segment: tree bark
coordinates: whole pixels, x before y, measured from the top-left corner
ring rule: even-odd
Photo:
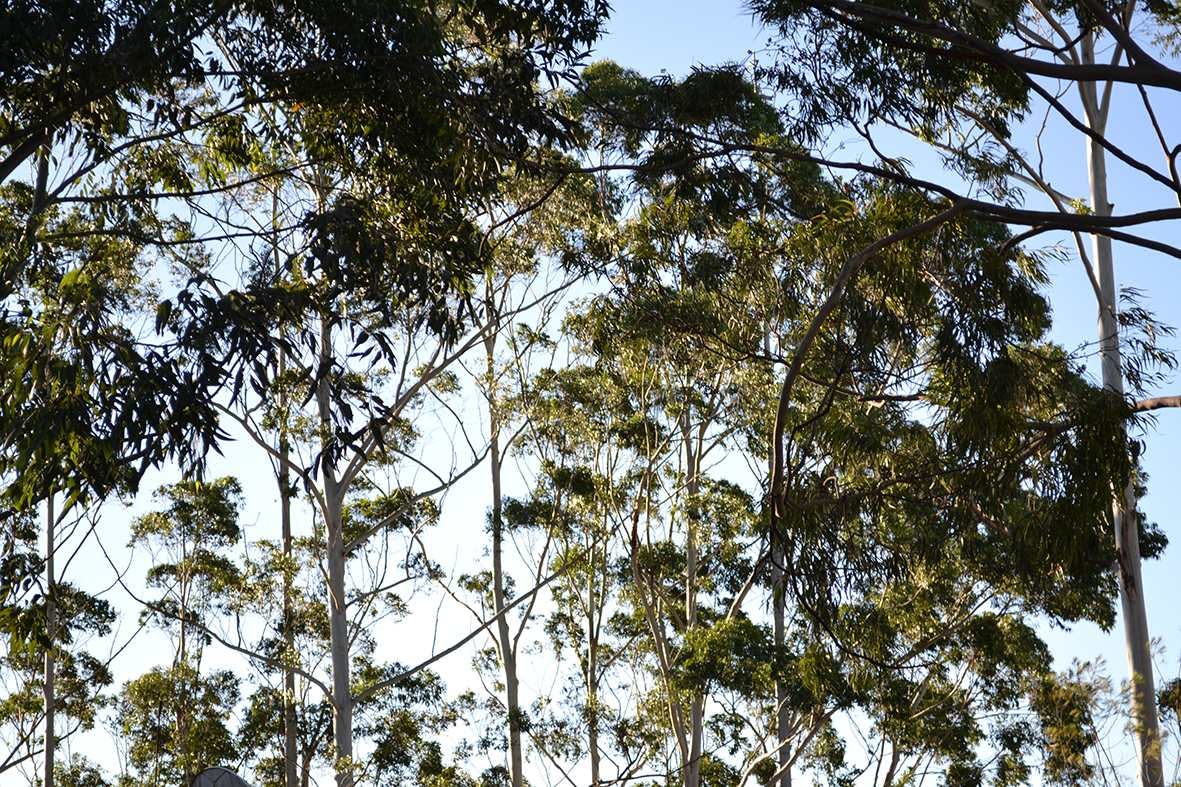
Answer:
[[[780,532],[781,525],[774,502],[774,490],[768,485],[769,542],[771,565],[773,631],[774,646],[777,652],[782,652],[786,642],[786,552],[784,548],[784,535]],[[788,690],[784,681],[778,676],[775,681],[776,709],[775,713],[778,774],[777,780],[779,787],[791,787],[792,779],[789,764],[791,760],[791,751],[788,743],[791,725],[791,713],[788,707]],[[766,357],[772,357],[770,334],[764,336],[764,349]],[[769,470],[769,479],[774,476],[774,464],[772,460]]]
[[[592,545],[589,563],[590,567],[588,589],[587,624],[587,669],[586,680],[587,702],[588,747],[591,787],[601,787],[601,758],[599,748],[599,700],[598,693],[599,651],[597,618],[600,600],[596,596],[595,587],[596,551]]]
[[[519,681],[515,648],[506,613],[505,578],[503,563],[503,515],[502,460],[500,441],[500,416],[495,378],[495,330],[490,330],[484,342],[487,362],[490,435],[489,451],[492,492],[491,526],[492,536],[493,584],[492,590],[494,612],[497,620],[497,640],[505,681],[505,698],[508,717],[508,731],[511,781],[512,787],[523,787],[522,717],[519,696]],[[496,318],[492,290],[490,285],[487,290],[489,320]]]
[[[55,686],[56,668],[55,659],[56,637],[55,566],[55,516],[52,493],[46,501],[46,585],[45,590],[47,647],[45,652],[43,697],[44,703],[44,774],[43,778],[45,787],[54,787],[55,782],[54,771],[56,744],[55,724],[56,708]]]
[[[298,764],[295,674],[290,663],[296,656],[294,636],[292,601],[292,579],[289,568],[293,557],[293,543],[291,523],[291,498],[290,479],[287,465],[290,454],[290,446],[286,431],[286,422],[284,419],[279,443],[280,463],[279,478],[282,545],[284,560],[282,624],[285,654],[283,704],[284,728],[284,770],[286,787],[298,787]],[[284,361],[280,360],[280,375],[283,371]]]
[[[1132,711],[1139,762],[1139,782],[1144,787],[1163,787],[1163,775],[1150,643],[1143,588],[1134,491],[1130,484],[1113,495],[1112,514],[1117,550],[1117,565],[1125,645],[1132,685]],[[1101,295],[1098,325],[1103,386],[1118,395],[1124,396],[1112,247],[1110,238],[1097,234],[1092,236],[1093,264]],[[1104,149],[1088,136],[1086,150],[1092,209],[1099,216],[1111,216]],[[1107,109],[1100,102],[1094,82],[1081,85],[1088,124],[1099,134],[1105,133]],[[1081,43],[1084,63],[1095,63],[1094,38],[1088,33]]]
[[[280,497],[281,536],[284,561],[282,623],[285,655],[283,675],[284,761],[285,787],[299,787],[298,772],[298,723],[296,713],[296,683],[291,661],[296,658],[292,602],[292,578],[290,569],[293,558],[293,543],[291,521],[291,490],[289,468],[291,449],[288,431],[290,414],[288,408],[288,398],[282,386],[286,384],[287,353],[280,349],[277,374],[280,384],[280,406],[278,482]],[[283,275],[276,235],[272,246],[276,277],[281,280]],[[272,193],[272,228],[278,226],[278,192]]]
[[[775,532],[776,518],[772,509],[771,513],[772,531],[770,535],[771,551],[771,559],[773,630],[774,644],[777,652],[781,652],[786,642],[786,608],[784,564],[786,557],[784,552],[782,536]],[[778,676],[775,682],[776,704],[776,726],[777,758],[779,773],[777,780],[780,787],[791,787],[792,780],[789,765],[791,758],[791,750],[789,744],[791,716],[788,700],[787,685]]]
[[[697,582],[699,555],[697,524],[697,513],[699,485],[698,471],[699,458],[695,449],[687,414],[682,417],[682,425],[686,465],[686,489],[690,503],[687,510],[686,570],[685,603],[686,633],[697,626]],[[690,704],[689,734],[690,742],[688,761],[684,765],[684,787],[699,787],[701,778],[701,761],[703,750],[704,695],[699,691],[694,691]]]
[[[319,377],[317,395],[321,435],[321,466],[325,507],[324,514],[327,554],[328,594],[327,603],[330,627],[330,654],[332,673],[333,732],[335,749],[335,780],[338,787],[352,787],[353,721],[353,705],[350,687],[350,661],[345,580],[346,559],[343,529],[342,491],[336,473],[334,455],[336,451],[331,435],[332,426],[330,403],[330,360],[332,332],[326,315],[321,322]]]
[[[181,682],[179,687],[181,700],[176,707],[176,728],[179,747],[178,755],[181,765],[182,777],[179,787],[187,786],[196,776],[191,747],[187,734],[189,729],[189,699],[187,690],[190,686],[188,667],[188,605],[191,582],[187,534],[182,526],[179,530],[180,556],[180,569],[178,573],[178,592],[179,644],[176,658],[177,672]]]

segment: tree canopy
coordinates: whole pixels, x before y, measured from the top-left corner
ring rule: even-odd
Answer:
[[[599,0],[86,2],[12,3],[0,13],[0,592],[0,776],[42,785],[186,785],[209,767],[229,767],[265,787],[612,785],[972,785],[1166,783],[1177,776],[1178,681],[1158,681],[1140,562],[1165,555],[1169,528],[1140,511],[1153,418],[1174,406],[1172,329],[1148,308],[1162,293],[1117,288],[1115,250],[1181,259],[1167,228],[1181,217],[1175,114],[1179,9],[1169,2],[750,2],[765,48],[681,72],[644,73],[596,55],[612,10]],[[1123,633],[1129,680],[1054,649],[1048,630],[1089,624]],[[1093,302],[1099,336],[1061,338],[1061,280],[1071,274]],[[1046,168],[1047,127],[1077,146],[1090,191],[1073,195]],[[1133,120],[1110,110],[1130,97],[1144,112]],[[1115,209],[1117,193],[1134,189],[1134,210]]]

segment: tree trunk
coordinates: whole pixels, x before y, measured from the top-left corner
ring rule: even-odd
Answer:
[[[282,620],[284,644],[284,682],[283,705],[284,727],[284,770],[286,787],[298,787],[298,766],[295,674],[290,661],[296,657],[294,634],[292,602],[292,579],[289,569],[293,556],[293,544],[291,522],[291,497],[290,480],[287,465],[291,452],[284,419],[279,443],[280,463],[279,481],[281,510],[282,544],[285,566],[283,580],[283,601]],[[282,374],[284,362],[280,360],[280,374]]]
[[[682,425],[686,464],[686,491],[690,501],[687,507],[687,523],[685,605],[686,633],[697,625],[697,580],[699,557],[697,509],[699,488],[698,467],[699,458],[695,450],[687,413],[682,418]],[[690,723],[689,727],[690,743],[688,759],[683,768],[685,787],[699,787],[701,778],[701,760],[703,749],[704,695],[699,691],[695,691],[690,702]]]
[[[190,573],[187,533],[181,528],[180,533],[180,570],[178,576],[178,594],[179,642],[177,654],[177,674],[181,681],[180,690],[181,701],[176,705],[176,727],[179,746],[178,757],[181,763],[182,779],[179,787],[186,787],[196,776],[191,747],[188,738],[189,703],[191,698],[186,689],[191,688],[188,674],[187,647],[188,603],[191,577]]]
[[[290,570],[293,559],[293,543],[291,521],[291,490],[289,468],[291,449],[288,431],[290,415],[287,395],[282,385],[286,385],[287,353],[280,349],[277,376],[280,382],[279,468],[278,481],[280,496],[281,532],[284,561],[282,622],[285,654],[283,671],[284,687],[283,709],[284,725],[284,763],[285,787],[299,787],[298,774],[298,723],[296,713],[296,691],[295,674],[291,661],[296,658],[292,601],[292,578]],[[282,280],[283,274],[276,235],[272,245],[276,278]],[[278,227],[278,191],[272,191],[272,228]],[[280,326],[280,339],[283,332]]]
[[[786,642],[786,554],[784,536],[780,531],[782,525],[777,516],[773,497],[774,491],[768,485],[769,542],[771,565],[773,629],[774,644],[777,652],[782,652]],[[776,780],[779,787],[791,787],[792,779],[788,764],[792,758],[789,742],[791,722],[791,713],[787,703],[788,689],[783,680],[778,677],[775,682],[776,707],[775,711],[777,756],[779,775]],[[763,346],[766,357],[771,358],[772,343],[770,331],[764,334]],[[774,477],[774,461],[769,468],[768,480]]]
[[[1112,514],[1117,550],[1117,564],[1125,643],[1132,687],[1132,710],[1139,761],[1139,782],[1144,787],[1162,787],[1163,773],[1150,644],[1143,588],[1134,490],[1129,486],[1113,494]],[[1122,397],[1124,391],[1120,352],[1113,256],[1111,238],[1095,234],[1092,238],[1093,264],[1101,295],[1098,324],[1103,385]],[[1092,208],[1096,215],[1106,216],[1111,214],[1104,149],[1088,137],[1087,156]],[[1095,82],[1082,85],[1088,123],[1100,135],[1105,132],[1107,107],[1101,105]],[[1082,48],[1084,63],[1095,63],[1093,36],[1084,36]]]
[[[314,747],[306,747],[302,757],[300,772],[300,787],[310,787],[310,777]]]
[[[599,601],[595,593],[595,551],[592,545],[589,564],[591,568],[588,592],[587,623],[588,644],[586,686],[587,698],[588,750],[591,780],[590,787],[601,787],[601,758],[599,748],[599,730],[598,665],[598,633],[597,618]]]
[[[350,661],[345,580],[346,559],[343,529],[342,493],[335,471],[335,459],[330,457],[337,451],[331,438],[330,381],[330,357],[332,337],[328,321],[324,318],[321,325],[321,343],[317,397],[322,438],[321,470],[323,479],[324,517],[327,551],[328,597],[327,602],[330,627],[330,654],[332,673],[333,732],[336,758],[335,779],[338,787],[352,787],[353,702],[350,689]]]
[[[55,517],[52,493],[46,501],[46,585],[45,590],[47,646],[44,661],[44,679],[43,694],[45,715],[44,720],[44,787],[55,787],[54,771],[56,744],[55,723],[56,709],[55,684],[56,670],[55,659],[56,637],[55,566]]]
[[[492,530],[493,603],[497,624],[497,640],[505,679],[505,698],[508,717],[508,729],[511,787],[523,787],[522,717],[519,696],[519,682],[515,648],[506,614],[505,579],[503,564],[503,519],[502,458],[499,438],[500,420],[495,379],[495,331],[491,329],[485,341],[488,376],[488,394],[490,429],[490,465],[492,492],[491,526]],[[488,299],[489,319],[494,318],[493,295],[489,286]]]
[[[772,587],[773,634],[776,651],[781,652],[786,642],[786,608],[784,563],[786,558],[782,535],[775,532],[776,520],[772,506],[771,514],[772,530],[770,537],[772,569],[771,567]],[[777,677],[775,684],[776,702],[776,726],[777,760],[779,771],[777,780],[779,787],[791,787],[791,774],[788,765],[792,756],[789,743],[791,716],[788,700],[787,686],[782,679]]]

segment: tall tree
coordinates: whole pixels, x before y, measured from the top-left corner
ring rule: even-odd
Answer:
[[[161,597],[147,601],[146,615],[175,637],[175,652],[170,666],[154,670],[126,685],[120,715],[123,727],[139,736],[131,760],[141,769],[148,768],[148,752],[154,749],[158,758],[167,750],[167,761],[152,763],[150,772],[163,781],[186,784],[205,768],[225,762],[234,751],[231,733],[218,716],[234,706],[238,699],[237,677],[225,670],[207,678],[200,667],[214,616],[227,608],[243,581],[239,567],[229,554],[242,539],[237,515],[241,502],[241,487],[235,479],[226,477],[207,482],[184,481],[158,489],[157,498],[165,507],[136,519],[132,527],[132,541],[146,545],[155,559],[147,577],[147,586],[163,591]],[[165,723],[169,712],[174,715],[169,726]],[[162,694],[170,685],[172,696]],[[166,725],[172,729],[164,739]]]
[[[964,211],[1026,227],[1022,241],[1056,230],[1093,235],[1092,260],[1078,237],[1079,255],[1097,299],[1102,381],[1117,396],[1124,397],[1124,378],[1138,375],[1145,358],[1120,357],[1119,316],[1111,250],[1113,240],[1177,257],[1178,247],[1155,236],[1153,223],[1176,217],[1175,199],[1181,190],[1174,159],[1175,143],[1158,121],[1157,105],[1173,101],[1181,82],[1160,46],[1176,28],[1176,9],[1169,4],[1087,2],[1076,6],[1037,2],[967,8],[950,2],[919,7],[908,3],[760,2],[753,5],[759,17],[779,31],[778,55],[764,72],[771,84],[800,99],[794,127],[808,141],[836,125],[859,131],[878,160],[826,160],[829,165],[848,170],[871,171],[925,194],[940,194]],[[1162,783],[1150,650],[1137,541],[1139,526],[1128,480],[1113,480],[1112,518],[1119,558],[1121,604],[1143,785]],[[1085,148],[1091,191],[1089,201],[1073,197],[1052,186],[1045,165],[1046,150],[1024,129],[1038,115],[1078,135]],[[893,127],[942,152],[952,178],[920,177],[878,145],[881,129]],[[1142,104],[1145,114],[1135,121],[1160,143],[1161,165],[1129,145],[1105,122],[1114,92],[1123,89]],[[1161,197],[1160,208],[1119,215],[1113,211],[1108,193],[1107,157],[1133,181]],[[1025,194],[1041,195],[1047,209],[1020,204]],[[1067,84],[1078,96],[1077,104],[1065,99],[1057,84]],[[1096,58],[1098,40],[1110,42],[1110,57]],[[1135,320],[1138,309],[1127,309],[1124,320]]]
[[[30,517],[12,516],[5,522],[0,573],[0,619],[4,648],[4,667],[0,674],[4,692],[0,700],[0,738],[4,746],[0,762],[0,774],[11,774],[42,756],[42,764],[35,770],[43,781],[48,768],[55,779],[60,744],[70,740],[77,732],[94,728],[107,701],[103,693],[113,680],[110,662],[92,654],[93,641],[110,633],[117,616],[114,606],[71,581],[72,560],[97,524],[97,512],[76,507],[72,511],[53,510],[52,524],[45,529],[55,537],[43,552],[37,545],[39,529]],[[48,569],[51,554],[55,565],[52,574]]]

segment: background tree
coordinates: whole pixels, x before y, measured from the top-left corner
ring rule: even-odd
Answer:
[[[90,652],[91,641],[108,634],[117,615],[111,604],[88,593],[70,581],[70,569],[78,550],[98,522],[98,511],[76,507],[71,511],[45,510],[54,521],[47,531],[55,536],[42,551],[37,545],[38,527],[29,517],[12,516],[7,521],[1,565],[3,594],[0,598],[0,618],[3,622],[5,654],[3,675],[4,693],[0,703],[4,745],[0,774],[26,768],[39,753],[45,759],[38,776],[45,781],[45,767],[53,768],[58,745],[95,726],[107,701],[102,692],[112,683],[110,663]],[[51,575],[48,569],[52,553],[58,568]]]
[[[1180,82],[1155,38],[1166,41],[1176,25],[1176,9],[1169,4],[1085,3],[1076,8],[1040,2],[970,9],[952,3],[918,7],[908,3],[762,2],[753,5],[758,17],[777,31],[772,58],[760,71],[767,84],[792,97],[787,121],[793,139],[810,143],[837,126],[861,134],[869,156],[841,159],[785,149],[763,150],[785,160],[814,160],[838,170],[873,173],[927,195],[941,195],[958,209],[1023,227],[1022,242],[1055,230],[1094,235],[1093,260],[1078,237],[1079,255],[1096,295],[1104,385],[1122,397],[1124,377],[1143,380],[1143,367],[1161,359],[1125,343],[1126,358],[1120,362],[1119,315],[1110,244],[1115,240],[1177,257],[1177,247],[1158,236],[1154,224],[1176,217],[1175,147],[1158,121],[1158,106],[1171,100]],[[1112,517],[1119,547],[1125,628],[1144,784],[1162,783],[1149,642],[1140,575],[1133,487],[1116,481]],[[1039,131],[1024,131],[1037,116],[1075,133],[1085,145],[1091,184],[1090,202],[1061,192],[1048,182]],[[1160,163],[1134,150],[1106,125],[1106,117],[1116,88],[1132,91],[1144,109],[1138,122],[1160,143]],[[879,144],[896,129],[941,153],[947,177],[937,180],[915,176],[903,160]],[[1107,158],[1156,197],[1159,208],[1114,215],[1107,191]],[[1022,205],[1026,194],[1040,195],[1047,207]],[[1143,311],[1129,307],[1122,321],[1141,322]],[[714,139],[716,153],[733,149],[729,141]],[[1065,99],[1059,84],[1078,94],[1077,103]],[[1107,41],[1109,53],[1097,58],[1098,40]]]
[[[138,518],[132,528],[132,539],[152,551],[154,564],[147,574],[147,586],[163,591],[158,599],[147,600],[145,614],[174,637],[175,651],[171,665],[154,669],[124,686],[118,722],[133,741],[128,750],[130,761],[143,777],[166,783],[186,784],[207,767],[238,760],[226,718],[239,700],[239,680],[231,671],[221,670],[204,676],[202,662],[212,620],[228,609],[242,582],[240,569],[229,553],[241,543],[238,515],[242,492],[236,479],[225,477],[210,481],[184,481],[158,489],[156,497],[165,507]]]

